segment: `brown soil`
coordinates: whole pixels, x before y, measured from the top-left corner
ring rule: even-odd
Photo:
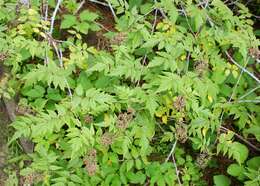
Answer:
[[[234,186],[241,186],[241,183],[239,182],[235,179],[228,175],[226,169],[227,171],[227,167],[235,161],[233,161],[223,156],[219,155],[220,156],[214,157],[216,161],[218,167],[214,168],[208,168],[210,167],[205,168],[203,174],[203,178],[207,183],[208,186],[212,186],[214,185],[213,181],[213,177],[216,175],[221,175],[219,174],[225,175],[231,179],[231,185]]]

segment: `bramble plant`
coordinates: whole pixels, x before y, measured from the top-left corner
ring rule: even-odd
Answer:
[[[33,153],[25,153],[21,150],[11,161],[19,166],[19,177],[11,174],[8,181],[19,178],[20,184],[39,185],[90,185],[114,186],[125,185],[147,185],[170,186],[179,185],[188,186],[209,184],[205,178],[208,176],[216,186],[232,185],[232,180],[252,186],[260,184],[259,171],[259,158],[255,152],[259,153],[260,129],[260,103],[259,56],[259,41],[254,34],[252,16],[247,7],[237,1],[232,11],[225,2],[218,0],[209,1],[191,0],[150,0],[144,1],[128,0],[86,1],[79,2],[75,0],[30,1],[0,0],[0,61],[9,72],[1,81],[0,95],[5,99],[20,97],[17,106],[17,117],[11,125],[15,132],[9,143],[13,148],[20,138],[25,138],[34,144]],[[226,165],[226,171],[207,175],[206,171],[218,156],[228,159],[233,163]],[[108,14],[111,18],[109,26],[104,20]],[[89,42],[89,36],[97,42]]]

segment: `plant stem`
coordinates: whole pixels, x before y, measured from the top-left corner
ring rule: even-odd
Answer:
[[[222,129],[222,130],[228,132],[226,131],[230,131],[234,133],[234,135],[246,144],[255,150],[259,152],[260,152],[260,148],[257,147],[253,144],[247,140],[245,139],[240,135],[233,131],[222,126],[219,128]]]
[[[115,20],[117,19],[117,17],[112,6],[110,2],[108,2],[109,7]]]
[[[172,158],[175,169],[177,177],[178,183],[180,186],[182,186],[181,179],[180,181],[179,175],[179,171],[177,167],[177,166],[174,155],[172,153]]]
[[[109,5],[103,2],[95,0],[89,0],[90,2],[102,5],[108,7],[109,7]]]
[[[81,2],[80,3],[75,12],[74,15],[77,14],[80,9],[81,9],[85,2],[85,0],[84,0]]]
[[[176,140],[172,147],[172,148],[165,161],[166,162],[168,162],[175,149],[177,142],[177,140]]]
[[[49,34],[52,35],[54,26],[55,18],[60,5],[62,1],[63,0],[58,0],[57,4],[56,5],[55,9],[53,13],[53,15],[51,19],[51,25],[50,29]]]
[[[152,36],[153,34],[154,33],[157,21],[158,9],[155,10],[155,15],[152,27],[151,34]],[[147,52],[143,58],[142,63],[142,67],[140,75],[140,78],[137,82],[137,86],[139,86],[142,74],[143,74],[144,66],[145,62],[147,58]]]
[[[248,92],[242,96],[238,98],[240,100],[244,98],[252,93],[256,90],[260,88],[260,85],[252,89]]]
[[[252,73],[245,68],[243,67],[234,60],[227,51],[225,52],[228,58],[237,66],[245,72],[255,80],[258,81],[256,82],[260,84],[260,80]]]

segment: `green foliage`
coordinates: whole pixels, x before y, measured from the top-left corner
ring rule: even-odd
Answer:
[[[214,182],[215,186],[229,186],[231,182],[228,178],[229,177],[227,177],[223,175],[218,175],[214,176]]]
[[[232,157],[240,164],[244,163],[248,156],[248,148],[244,145],[238,142],[234,142],[233,143],[232,138],[234,134],[231,132],[227,134],[221,134],[219,138],[220,143],[218,144],[217,149],[218,152],[223,151],[224,155],[225,154],[227,153],[229,157]]]
[[[260,163],[260,157],[258,156],[255,157],[247,161],[245,165],[232,164],[228,167],[227,172],[230,175],[235,177],[239,180],[244,182],[244,185],[248,186],[250,185],[254,186],[255,185],[259,185],[260,181],[259,177]]]
[[[83,34],[87,34],[89,30],[94,31],[98,31],[99,29],[99,27],[93,22],[98,18],[98,14],[93,13],[87,10],[85,10],[79,14],[79,20],[76,19],[78,18],[74,15],[69,14],[65,15],[61,23],[60,28],[63,29],[67,29],[72,28],[76,30],[78,32]],[[74,31],[70,31],[71,34],[75,33]],[[82,37],[79,35],[75,35],[80,37]]]
[[[35,144],[33,153],[18,159],[16,163],[21,167],[19,174],[27,184],[50,185],[102,185],[143,185],[174,186],[181,182],[184,186],[195,185],[208,185],[203,179],[209,158],[221,155],[234,159],[234,163],[227,168],[227,173],[249,186],[259,184],[259,157],[252,157],[250,148],[244,142],[249,137],[260,141],[259,132],[260,111],[259,102],[259,84],[257,77],[259,48],[259,40],[255,37],[248,9],[243,4],[237,4],[234,12],[221,0],[206,1],[179,1],[163,0],[159,1],[113,0],[107,1],[116,14],[114,24],[108,28],[104,21],[104,12],[98,12],[74,0],[62,0],[53,25],[50,20],[57,5],[55,1],[49,1],[48,19],[44,19],[44,7],[37,1],[32,1],[29,7],[21,3],[18,7],[12,0],[0,1],[0,51],[0,61],[11,72],[1,80],[0,95],[6,97],[19,96],[16,120],[12,124],[14,134],[9,143],[14,145],[21,137],[30,140]],[[216,186],[232,185],[230,179],[221,172],[212,178]],[[48,31],[54,26],[53,34]],[[96,40],[94,45],[89,39]],[[237,136],[245,140],[238,141]],[[14,178],[10,175],[9,183]]]

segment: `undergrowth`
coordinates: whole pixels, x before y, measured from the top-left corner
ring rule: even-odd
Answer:
[[[259,41],[254,34],[252,16],[246,6],[236,1],[231,11],[230,6],[222,1],[176,0],[141,1],[134,0],[82,1],[70,0],[30,1],[0,0],[0,62],[5,65],[5,73],[1,73],[1,82],[0,93],[3,99],[17,99],[16,118],[11,125],[14,130],[14,135],[9,141],[9,145],[21,149],[10,161],[19,167],[19,171],[10,175],[6,185],[52,185],[60,186],[69,185],[104,185],[145,185],[172,186],[176,185],[191,186],[209,185],[224,186],[242,184],[249,186],[258,186],[260,169],[259,143],[260,139],[259,74]],[[27,139],[34,144],[33,152],[24,152],[19,144],[20,139]],[[209,170],[220,166],[221,158],[230,160],[225,169],[207,176]]]

